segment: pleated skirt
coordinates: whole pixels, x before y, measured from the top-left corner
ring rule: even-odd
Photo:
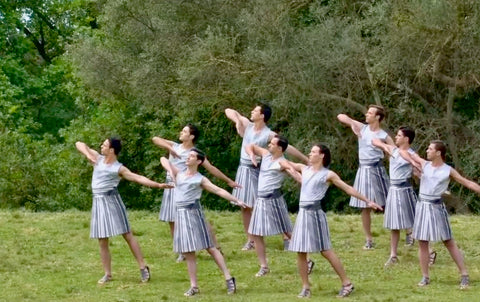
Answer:
[[[175,253],[180,253],[193,252],[213,247],[214,245],[207,227],[203,211],[200,206],[193,208],[177,207],[175,220],[173,244],[173,249]]]
[[[354,183],[354,188],[369,199],[381,206],[384,206],[385,204],[389,186],[389,179],[384,166],[383,165],[373,166],[360,165],[359,169],[357,170],[356,177]],[[349,205],[352,207],[361,208],[367,208],[368,206],[365,202],[354,197],[351,197]]]
[[[289,245],[289,251],[306,253],[319,252],[332,249],[329,230],[326,215],[322,209],[314,210],[306,210],[300,207],[297,217]]]
[[[129,224],[125,206],[117,190],[116,189],[109,192],[100,194],[93,194],[93,198],[91,218],[90,229],[90,238],[106,238],[130,232],[130,226]]]
[[[415,208],[417,200],[416,194],[411,186],[407,187],[397,187],[392,185],[389,189],[385,207],[384,220],[384,227],[388,229],[395,230],[409,229],[413,227],[415,212]]]
[[[292,231],[292,225],[290,220],[286,203],[283,196],[275,198],[257,198],[249,226],[248,233],[260,236],[267,236],[290,232]]]
[[[174,201],[174,188],[170,188],[172,189],[165,189],[163,193],[160,210],[159,215],[159,220],[167,222],[173,222],[175,221],[176,209]]]
[[[413,237],[418,240],[427,241],[444,241],[452,239],[452,233],[447,210],[443,202],[437,203],[433,203],[420,200],[416,205],[414,225],[413,228]]]
[[[236,176],[235,181],[237,183],[242,187],[240,188],[233,188],[232,195],[241,200],[250,207],[253,208],[257,197],[259,169],[252,166],[239,165]]]

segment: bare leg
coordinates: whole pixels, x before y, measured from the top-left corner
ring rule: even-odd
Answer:
[[[131,232],[129,232],[122,235],[123,237],[126,241],[140,268],[141,269],[145,269],[145,262],[139,245],[137,241]]]
[[[195,252],[190,252],[186,253],[183,253],[186,259],[188,272],[190,280],[191,286],[192,287],[198,287],[197,284],[197,271],[196,256]]]
[[[99,238],[100,255],[101,259],[101,260],[105,274],[106,275],[110,277],[112,276],[111,269],[111,255],[109,251],[109,239],[107,238]]]
[[[207,222],[207,225],[208,231],[210,235],[214,245],[218,250],[220,248],[218,243],[214,228],[213,227],[211,223],[212,222]]]
[[[242,220],[245,234],[247,234],[247,240],[249,241],[253,241],[253,237],[248,233],[248,230],[251,218],[252,212],[252,208],[242,208],[241,210],[242,216]]]
[[[207,251],[214,259],[217,265],[224,275],[226,281],[232,278],[228,269],[226,265],[224,257],[217,248],[214,247],[212,248],[207,249]]]
[[[391,230],[391,240],[390,244],[391,248],[390,253],[390,257],[397,257],[397,252],[398,244],[400,236],[400,231],[398,230]]]
[[[170,232],[173,239],[174,233],[174,222],[172,221],[173,222],[169,222]]]
[[[452,258],[456,264],[462,276],[464,275],[468,275],[468,274],[464,261],[463,257],[454,240],[455,239],[449,239],[451,240],[444,241],[444,244],[448,250]]]
[[[297,265],[300,277],[301,277],[302,283],[302,288],[305,289],[310,289],[310,285],[308,275],[307,253],[302,253],[298,252],[297,255]]]
[[[366,238],[367,241],[371,241],[373,240],[371,230],[371,209],[369,208],[363,208],[361,214],[362,220],[362,224]]]
[[[421,270],[423,277],[429,278],[429,264],[428,266],[429,260],[429,242],[427,241],[419,240],[419,261]]]
[[[345,286],[351,284],[350,280],[347,276],[343,266],[340,260],[334,252],[333,250],[326,250],[328,251],[323,251],[321,252],[322,256],[326,258],[330,263],[332,267],[335,271],[341,280],[343,286]]]
[[[266,258],[266,253],[265,244],[263,236],[251,235],[252,236],[255,243],[255,248],[259,262],[261,266],[262,267],[267,268],[268,266]]]

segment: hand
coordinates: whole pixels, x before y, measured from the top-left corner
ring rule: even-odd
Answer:
[[[251,208],[248,205],[241,201],[230,201],[231,204],[238,206],[242,208]]]
[[[258,166],[258,164],[257,160],[256,155],[252,154],[251,156],[250,154],[250,158],[251,160],[253,165],[256,167]]]
[[[383,211],[383,208],[379,205],[372,201],[368,201],[367,203],[368,207],[381,211]]]
[[[158,188],[165,189],[170,189],[175,187],[175,185],[172,181],[171,183],[160,183],[158,184]]]
[[[242,188],[242,186],[234,181],[230,180],[227,184],[232,188]]]

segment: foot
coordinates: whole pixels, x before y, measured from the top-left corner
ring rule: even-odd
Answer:
[[[193,296],[195,295],[200,293],[198,292],[200,292],[198,287],[192,287],[184,293],[184,296],[191,297],[189,296]]]
[[[409,246],[410,247],[414,245],[415,239],[413,237],[411,232],[406,234],[405,242],[405,246]]]
[[[310,289],[303,288],[299,294],[296,296],[299,298],[309,298],[311,297],[311,293]]]
[[[177,263],[181,263],[181,262],[185,261],[185,258],[183,254],[179,254],[176,260]]]
[[[467,289],[469,286],[469,276],[467,275],[463,275],[461,276],[460,289],[462,290]]]
[[[315,263],[313,260],[309,259],[307,263],[307,274],[310,275],[312,273]]]
[[[372,250],[376,247],[374,247],[375,245],[372,240],[367,240],[363,248],[365,250]]]
[[[102,285],[106,284],[112,280],[112,276],[110,275],[105,274],[101,279],[99,279],[97,283],[101,285]]]
[[[343,285],[338,294],[337,297],[342,298],[349,296],[353,291],[354,289],[354,287],[352,283],[350,283],[346,285]]]
[[[242,247],[242,251],[249,251],[254,249],[255,247],[254,242],[252,241],[247,241],[247,243],[244,243],[246,244]]]
[[[431,266],[435,264],[436,259],[437,255],[436,251],[432,251],[429,255],[429,266]]]
[[[287,251],[289,247],[290,240],[288,239],[284,239],[283,242],[283,247],[285,251]]]
[[[392,266],[398,263],[398,259],[397,256],[390,256],[386,263],[384,264],[385,268]]]
[[[149,281],[151,276],[150,274],[150,270],[148,266],[144,266],[146,267],[144,269],[140,269],[141,278],[141,282],[144,283],[148,282]]]
[[[226,280],[227,292],[229,294],[234,294],[236,291],[236,281],[234,277],[230,278],[231,279]]]
[[[427,277],[423,276],[421,280],[417,285],[420,287],[424,287],[428,285],[429,283],[430,285],[430,281],[429,277]]]
[[[257,272],[255,276],[258,277],[262,277],[268,274],[270,271],[268,267],[261,267],[259,271]]]

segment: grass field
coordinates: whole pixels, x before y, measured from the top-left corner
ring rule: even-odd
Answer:
[[[96,282],[103,274],[98,252],[98,241],[89,239],[89,227],[90,213],[75,211],[59,213],[38,213],[2,210],[0,214],[0,301],[185,301],[189,299],[200,301],[298,301],[297,295],[301,288],[296,266],[296,254],[283,251],[281,236],[267,237],[267,251],[271,273],[263,278],[254,278],[258,268],[256,253],[239,251],[244,242],[239,213],[206,211],[206,216],[213,224],[231,272],[237,279],[237,294],[227,297],[224,281],[214,262],[206,252],[201,252],[198,257],[198,272],[200,295],[190,298],[183,297],[183,292],[190,286],[185,264],[175,262],[168,225],[157,220],[157,213],[142,211],[129,212],[130,221],[151,270],[152,278],[148,284],[140,284],[138,266],[121,236],[111,239],[111,248],[114,280],[106,286],[98,286]],[[363,239],[359,215],[337,215],[328,213],[333,246],[343,263],[356,288],[347,301],[480,301],[480,288],[476,280],[480,280],[480,221],[478,216],[451,216],[451,222],[454,235],[465,256],[471,279],[471,287],[465,291],[458,290],[459,276],[456,267],[443,245],[438,243],[434,246],[438,253],[437,262],[431,270],[431,284],[425,288],[415,286],[421,277],[417,256],[417,247],[407,248],[403,246],[404,233],[399,250],[399,264],[386,270],[383,265],[389,255],[389,232],[382,228],[383,215],[373,215],[373,228],[377,248],[372,251],[362,251]],[[335,296],[340,286],[339,279],[326,261],[318,254],[312,254],[316,264],[311,276],[312,290],[312,300],[339,301]]]

